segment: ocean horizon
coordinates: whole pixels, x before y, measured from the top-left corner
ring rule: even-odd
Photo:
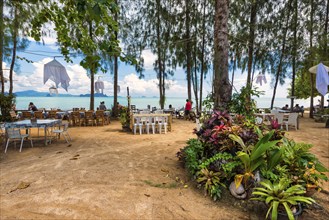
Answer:
[[[16,109],[21,110],[29,109],[28,108],[29,103],[32,102],[39,108],[43,108],[48,109],[55,108],[65,110],[70,110],[74,108],[84,108],[89,109],[90,103],[90,97],[58,97],[16,97]],[[136,105],[136,108],[141,109],[146,109],[149,104],[152,107],[160,108],[159,101],[159,97],[131,97],[131,105]],[[171,105],[177,109],[181,108],[185,106],[186,98],[182,97],[166,97],[165,109]],[[111,109],[113,105],[113,97],[95,97],[94,102],[95,109],[98,107],[101,101],[104,101],[107,108]],[[271,104],[271,97],[261,97],[259,98],[255,98],[258,108],[269,108]],[[290,106],[290,99],[286,98],[276,98],[274,103],[274,107],[278,107],[280,108],[287,104]],[[298,99],[293,102],[306,108],[310,106],[310,103],[309,99],[304,99],[298,100]],[[128,106],[128,101],[126,97],[118,97],[118,101],[121,105]],[[313,103],[317,104],[316,102]]]

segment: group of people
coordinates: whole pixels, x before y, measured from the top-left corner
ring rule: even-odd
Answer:
[[[293,106],[292,112],[298,112],[299,114],[299,112],[303,114],[304,112],[304,106],[299,106],[299,104],[296,104],[294,108]],[[286,104],[283,108],[282,106],[282,110],[288,110],[289,112],[290,109],[288,104]]]

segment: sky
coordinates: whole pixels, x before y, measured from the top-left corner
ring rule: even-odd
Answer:
[[[56,44],[56,38],[44,37],[44,44],[38,43],[32,39],[28,48],[23,52],[18,52],[17,55],[33,61],[33,63],[27,63],[26,61],[16,60],[20,67],[18,71],[14,73],[14,92],[32,90],[43,92],[49,92],[49,88],[55,84],[49,80],[44,84],[43,81],[43,69],[45,64],[53,60],[55,56],[60,63],[65,66],[68,74],[71,80],[67,93],[61,86],[57,91],[61,94],[72,94],[77,95],[90,93],[90,80],[87,75],[87,71],[79,65],[79,58],[73,59],[73,63],[66,63],[64,59],[61,55]],[[134,97],[146,96],[147,97],[159,96],[157,85],[156,73],[153,69],[153,63],[157,57],[148,50],[143,52],[145,64],[145,78],[139,79],[134,67],[121,63],[119,66],[119,83],[120,89],[119,96],[126,96],[126,88],[129,87],[130,95]],[[166,91],[166,97],[187,97],[186,75],[183,69],[179,67],[175,72],[175,75],[168,80],[169,87]],[[105,86],[104,93],[107,95],[113,95],[113,75],[109,72],[105,74],[101,73],[97,74],[95,80],[99,79],[103,81]],[[238,92],[241,87],[245,85],[247,74],[236,71],[233,85]],[[273,89],[270,84],[270,75],[266,74],[267,82],[261,86],[257,85],[260,89],[265,92],[264,98],[272,98]],[[276,98],[286,98],[288,93],[287,89],[291,80],[287,80],[286,84],[277,88]],[[204,83],[204,90],[203,94],[208,94],[211,90],[212,73],[208,75]],[[4,63],[4,69],[9,69],[9,63]],[[8,79],[9,70],[5,70],[4,73]],[[6,91],[8,91],[9,83],[5,83]]]

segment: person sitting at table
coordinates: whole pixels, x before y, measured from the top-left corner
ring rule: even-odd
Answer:
[[[32,103],[34,102],[30,102],[28,108],[29,111],[38,111],[37,107]]]
[[[302,117],[303,116],[304,108],[302,105],[300,108],[299,104],[296,104],[294,108],[293,107],[293,112],[302,113]]]
[[[105,105],[105,103],[104,101],[100,102],[99,109],[100,110],[104,110],[105,111],[107,109]]]
[[[289,110],[289,105],[287,103],[283,108],[282,106],[282,110]]]

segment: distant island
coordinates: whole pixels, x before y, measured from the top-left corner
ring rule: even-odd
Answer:
[[[29,90],[25,91],[16,92],[13,94],[17,97],[90,97],[90,94],[82,94],[78,95],[66,94],[52,94],[52,95],[48,92],[40,92],[32,90]],[[105,94],[97,93],[96,93],[95,92],[94,97],[110,97]]]
[[[95,92],[94,97],[108,97],[106,94],[96,93]],[[90,97],[90,94],[80,94],[80,97]]]
[[[77,95],[67,94],[60,94],[52,95],[48,92],[40,92],[32,90],[29,90],[25,91],[16,92],[13,94],[17,97],[77,97]]]

